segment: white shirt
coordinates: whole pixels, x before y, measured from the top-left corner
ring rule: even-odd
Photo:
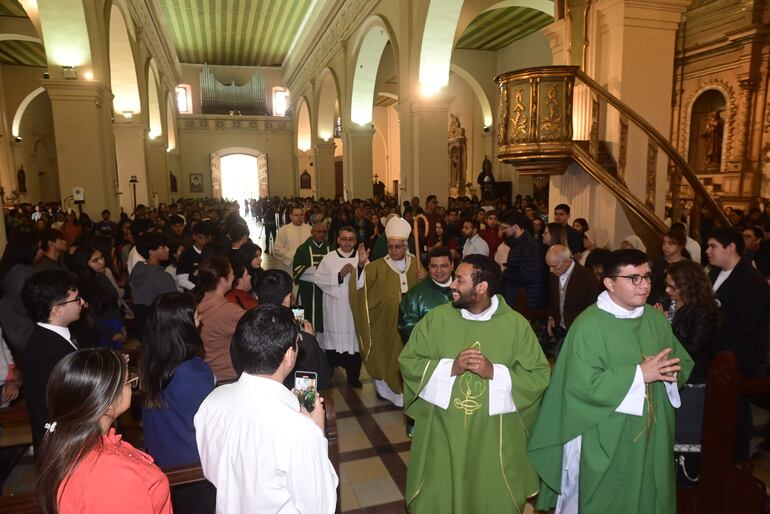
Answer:
[[[360,352],[349,298],[349,281],[355,274],[355,268],[358,264],[358,257],[355,250],[346,255],[337,249],[324,256],[318,266],[314,276],[316,285],[323,291],[323,316],[324,336],[322,344],[325,350],[333,350],[339,353],[354,354]],[[340,284],[338,275],[346,264],[350,264],[354,267],[354,271],[346,275]]]
[[[466,240],[463,249],[463,257],[473,254],[480,254],[485,256],[489,256],[489,249],[488,245],[484,239],[483,240],[478,233],[470,238]]]
[[[146,259],[139,254],[136,246],[133,246],[129,252],[127,259],[127,268],[129,275],[132,271],[135,265],[139,262],[146,262]]]
[[[319,427],[308,417],[300,413],[299,404],[295,396],[280,383],[274,380],[243,373],[238,382],[218,387],[205,399],[195,416],[196,439],[204,475],[217,488],[216,503],[216,514],[258,513],[263,514],[331,514],[335,511],[338,477],[328,457],[328,443]]]
[[[291,223],[281,226],[277,233],[274,246],[274,254],[281,262],[283,269],[291,274],[292,262],[297,249],[302,244],[311,236],[311,227],[304,223],[298,226]]]
[[[716,292],[719,288],[729,277],[733,270],[732,269],[728,270],[723,270],[719,273],[714,282],[713,287],[713,291]]]

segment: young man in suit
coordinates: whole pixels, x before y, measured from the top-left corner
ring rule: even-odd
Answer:
[[[21,298],[32,319],[36,324],[26,346],[24,362],[24,395],[29,413],[34,448],[38,448],[46,429],[44,424],[55,422],[48,419],[47,408],[47,386],[50,375],[55,366],[62,358],[78,349],[67,327],[79,318],[83,303],[78,291],[74,278],[65,270],[45,270],[32,275],[25,283],[22,289]]]
[[[749,378],[765,374],[768,333],[768,323],[770,319],[770,287],[761,275],[749,262],[742,258],[745,246],[742,233],[735,229],[726,227],[719,227],[712,231],[708,239],[706,252],[711,268],[710,276],[715,297],[720,305],[721,323],[714,339],[715,345],[714,352],[731,351],[736,357],[742,376]],[[747,401],[742,401],[739,407],[739,414],[736,453],[736,459],[744,460],[748,458],[751,426],[751,411]]]

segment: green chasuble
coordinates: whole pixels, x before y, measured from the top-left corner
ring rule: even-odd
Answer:
[[[407,342],[415,325],[429,312],[438,306],[451,302],[451,290],[449,286],[443,287],[439,285],[429,277],[410,289],[402,298],[399,309],[399,318],[398,327],[403,341]]]
[[[406,414],[416,421],[409,461],[405,496],[408,511],[413,514],[434,513],[451,514],[522,513],[526,499],[538,493],[538,477],[526,454],[527,439],[549,379],[550,369],[539,343],[528,322],[506,304],[498,294],[498,308],[488,321],[464,320],[460,310],[448,304],[436,307],[417,324],[399,358],[404,384],[404,403]],[[455,378],[448,408],[444,410],[418,396],[433,374],[441,359],[454,359],[462,351],[472,347],[478,348],[491,363],[504,365],[510,374],[515,412],[489,416],[489,381],[469,371]]]
[[[332,251],[332,247],[326,240],[317,245],[311,237],[298,247],[293,258],[292,273],[294,281],[298,284],[298,291],[301,303],[305,310],[305,318],[312,323],[315,332],[323,332],[323,316],[322,312],[323,302],[323,292],[313,282],[299,279],[309,267],[317,267],[325,255]]]
[[[393,391],[399,395],[402,391],[402,383],[397,359],[404,345],[398,331],[399,304],[402,296],[402,279],[405,291],[417,283],[416,273],[417,269],[416,262],[413,256],[407,254],[407,267],[404,279],[391,266],[389,256],[369,263],[365,267],[365,283],[361,290],[357,288],[359,273],[357,267],[349,283],[349,293],[350,303],[360,347],[360,354],[368,373],[375,378],[384,380]]]
[[[673,449],[675,414],[663,382],[647,383],[642,416],[615,412],[631,388],[637,366],[647,357],[656,355],[665,348],[672,348],[669,358],[680,357],[679,388],[684,384],[694,364],[676,338],[664,316],[647,304],[641,317],[630,319],[619,319],[594,305],[585,310],[570,328],[532,432],[528,449],[531,460],[542,479],[536,508],[545,510],[554,507],[561,489],[563,445],[581,435],[582,439],[579,466],[579,510],[581,514],[676,514],[676,494]]]

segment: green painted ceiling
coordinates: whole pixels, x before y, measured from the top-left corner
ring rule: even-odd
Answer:
[[[47,63],[45,53],[43,47],[38,43],[23,41],[7,40],[5,41],[0,41],[0,63],[7,64],[34,66],[46,67]]]
[[[534,9],[523,7],[507,7],[484,12],[475,19],[466,29],[456,46],[457,48],[483,50],[498,50],[550,24],[553,20],[552,16]]]
[[[27,17],[27,15],[25,11],[19,3],[18,0],[0,0],[0,16]]]
[[[315,0],[160,0],[166,21],[166,25],[174,41],[180,62],[187,63],[205,63],[218,65],[269,66],[278,66],[282,64],[305,16]]]
[[[0,41],[0,64],[35,66],[45,67],[47,63],[44,48],[40,43],[10,39]],[[0,0],[0,17],[28,18],[25,11],[17,0]]]

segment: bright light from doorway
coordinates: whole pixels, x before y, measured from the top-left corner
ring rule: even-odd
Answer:
[[[259,198],[259,183],[257,157],[244,154],[232,154],[221,157],[220,163],[221,177],[221,189],[223,198],[237,201],[243,207],[245,199]]]

